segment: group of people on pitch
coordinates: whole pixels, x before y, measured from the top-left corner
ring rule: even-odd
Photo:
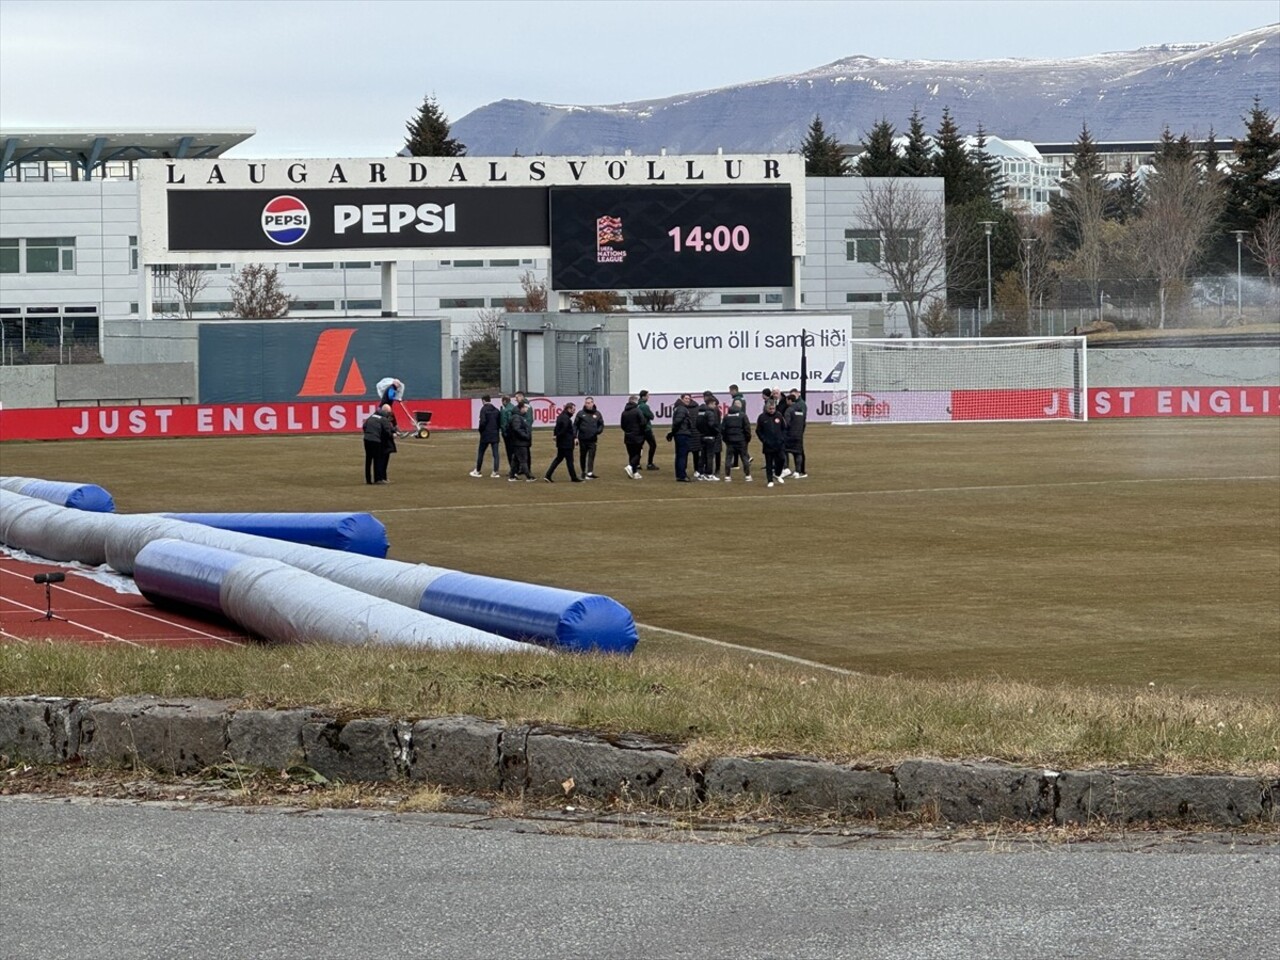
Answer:
[[[730,386],[730,402],[723,407],[711,391],[705,391],[700,405],[686,392],[676,402],[667,441],[675,443],[675,472],[677,482],[732,480],[733,467],[741,467],[746,482],[752,481],[749,445],[753,439],[752,424],[737,385]],[[486,455],[492,456],[491,478],[500,478],[499,442],[505,447],[508,481],[533,481],[531,462],[534,417],[528,401],[520,391],[511,396],[501,396],[501,407],[494,406],[490,395],[483,395],[478,421],[479,445],[472,477],[482,478]],[[762,390],[764,408],[756,419],[754,435],[763,449],[768,487],[783,483],[785,477],[807,478],[804,447],[807,406],[798,388],[786,394],[779,390]],[[553,431],[556,454],[541,479],[552,484],[559,465],[565,463],[572,483],[598,479],[594,469],[598,443],[605,430],[605,422],[592,397],[585,397],[581,411],[574,402],[566,403],[556,419]],[[655,457],[654,415],[648,403],[649,391],[643,390],[627,399],[620,421],[628,462],[624,470],[630,479],[642,479],[642,455],[647,447],[646,471],[659,470]],[[694,461],[694,475],[687,474],[690,454]]]
[[[734,466],[742,467],[745,482],[752,482],[749,445],[753,438],[751,420],[746,411],[746,401],[736,384],[731,386],[729,404],[724,408],[711,391],[704,391],[702,403],[696,405],[690,393],[682,394],[677,402],[667,440],[674,441],[676,480],[682,482],[731,480]],[[804,447],[804,435],[807,419],[807,405],[799,390],[793,387],[789,394],[767,388],[762,391],[763,409],[755,421],[755,437],[761,445],[764,456],[767,485],[783,484],[785,477],[807,478]],[[688,477],[688,459],[691,452],[694,460],[694,477]],[[793,461],[794,469],[787,466],[788,457]]]

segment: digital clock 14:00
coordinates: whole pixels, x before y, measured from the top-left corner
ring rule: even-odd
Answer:
[[[750,244],[750,234],[747,226],[739,225],[731,227],[722,225],[708,230],[698,226],[691,227],[685,232],[678,226],[667,232],[673,241],[674,251],[679,254],[684,248],[703,252],[746,252]]]

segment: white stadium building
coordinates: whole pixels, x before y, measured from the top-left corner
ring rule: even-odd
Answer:
[[[146,285],[140,269],[138,160],[234,158],[251,154],[252,130],[0,130],[0,317],[3,321],[4,362],[52,362],[55,343],[60,361],[68,361],[68,344],[97,345],[106,362],[114,361],[101,329],[112,322],[155,318],[187,319],[187,305],[164,266],[153,267],[151,312],[145,311]],[[304,258],[280,265],[285,291],[296,299],[290,317],[319,318],[394,315],[448,317],[454,337],[463,336],[480,310],[498,309],[521,294],[520,277],[527,272],[544,279],[550,266],[545,256],[404,261],[394,273],[395,311],[385,310],[383,298],[385,272],[377,261],[357,259],[309,262]],[[866,180],[807,179],[804,199],[806,252],[797,271],[798,309],[852,314],[869,335],[905,334],[906,326],[890,283],[866,263],[854,236],[867,233],[856,223]],[[754,288],[707,290],[701,311],[783,311],[794,290]],[[187,299],[192,320],[215,320],[230,311],[229,282],[237,263],[203,263],[206,286]],[[619,308],[637,311],[636,291],[619,291]],[[923,180],[919,184],[942,204],[941,180]],[[35,342],[46,345],[42,359],[29,355]]]

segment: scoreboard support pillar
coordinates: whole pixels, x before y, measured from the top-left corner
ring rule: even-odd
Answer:
[[[382,261],[381,266],[381,317],[398,317],[398,265],[396,261]]]

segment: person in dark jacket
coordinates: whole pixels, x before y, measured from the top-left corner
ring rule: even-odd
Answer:
[[[807,405],[797,389],[793,388],[790,393],[790,402],[784,414],[784,420],[787,435],[785,449],[793,464],[791,474],[798,478],[807,478],[804,444],[804,437],[807,415]]]
[[[498,444],[500,436],[500,428],[501,414],[496,406],[492,404],[490,395],[486,394],[482,396],[482,405],[479,412],[477,429],[479,436],[476,465],[470,475],[477,478],[482,476],[482,468],[486,450],[491,450],[493,467],[491,477],[499,477],[499,461]]]
[[[742,398],[733,401],[729,410],[723,418],[721,429],[726,449],[724,480],[728,483],[732,478],[731,473],[735,463],[742,466],[745,481],[752,482],[750,467],[751,459],[748,452],[748,445],[752,438],[751,423],[745,413]]]
[[[637,405],[645,421],[645,435],[644,442],[648,448],[647,463],[645,469],[655,471],[661,469],[654,461],[656,450],[656,440],[652,425],[655,418],[649,404],[649,390],[640,390],[638,397]]]
[[[641,479],[642,475],[640,466],[641,452],[646,440],[646,434],[652,435],[650,424],[642,412],[636,396],[629,396],[620,419],[624,442],[629,461],[625,469],[627,475],[633,479]]]
[[[744,416],[749,416],[747,409],[747,404],[745,396],[741,392],[740,388],[736,383],[729,386],[729,398],[725,412],[727,414],[731,410],[734,403],[736,401],[741,403],[741,410]]]
[[[572,483],[582,482],[575,472],[573,453],[575,445],[574,416],[576,405],[569,401],[558,416],[554,426],[554,438],[556,446],[556,455],[547,470],[543,478],[546,483],[554,483],[553,475],[560,463],[565,461]]]
[[[696,409],[690,393],[683,393],[676,402],[673,413],[672,427],[667,439],[675,441],[675,470],[677,482],[693,482],[693,478],[689,477],[687,472],[689,455],[696,452],[699,441],[695,423]]]
[[[508,464],[510,477],[514,475],[513,450],[509,430],[510,420],[516,409],[516,405],[508,395],[502,395],[501,400],[499,430]]]
[[[509,432],[512,444],[513,458],[512,473],[508,482],[515,482],[522,477],[529,482],[534,482],[530,470],[532,435],[532,414],[527,402],[521,401],[512,415],[509,425]]]
[[[579,452],[579,468],[583,479],[598,479],[593,469],[598,440],[605,428],[605,422],[602,413],[598,410],[592,397],[585,397],[583,409],[579,411],[573,421],[574,431],[577,440]]]
[[[784,420],[777,412],[777,405],[770,399],[765,405],[765,409],[757,419],[756,434],[762,446],[765,460],[767,485],[770,489],[776,482],[782,484],[781,472],[785,464],[785,451],[786,433]]]
[[[698,480],[720,481],[721,439],[720,431],[721,415],[718,401],[710,391],[704,391],[702,404],[697,407],[695,417],[695,426],[698,434],[699,448],[695,456],[695,475]]]
[[[362,426],[363,441],[365,453],[365,478],[367,484],[389,484],[388,473],[389,460],[392,453],[396,452],[395,430],[391,415],[391,406],[384,403],[379,409],[366,418]]]

